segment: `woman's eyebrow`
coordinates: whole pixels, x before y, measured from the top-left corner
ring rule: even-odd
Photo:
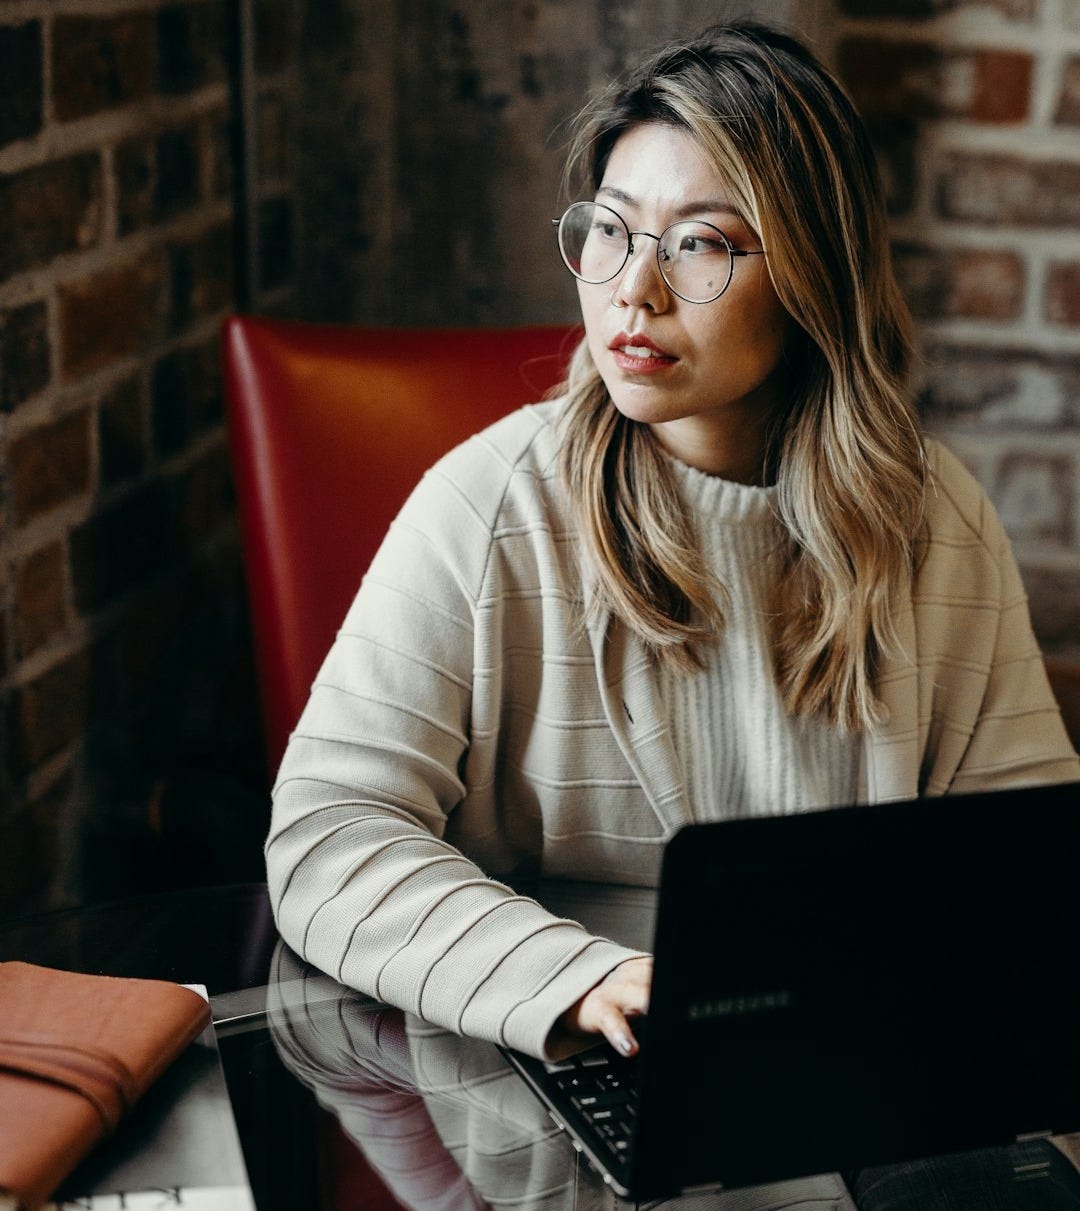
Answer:
[[[703,213],[720,213],[729,214],[737,218],[741,217],[733,205],[725,199],[718,198],[691,201],[681,205],[674,212],[677,218],[682,218]],[[597,190],[597,195],[602,194],[630,206],[635,206],[639,203],[633,196],[620,189],[610,186],[600,186]]]

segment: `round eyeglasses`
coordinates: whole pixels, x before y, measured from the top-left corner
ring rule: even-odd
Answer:
[[[634,252],[634,237],[644,236],[657,241],[657,262],[664,281],[677,297],[691,303],[707,303],[718,299],[728,287],[732,278],[735,258],[763,254],[764,250],[736,250],[726,235],[713,225],[699,220],[686,220],[670,224],[659,236],[643,231],[631,231],[617,212],[600,203],[583,201],[571,205],[560,218],[551,221],[556,226],[560,253],[566,266],[577,279],[588,284],[601,284],[610,281],[620,273]]]

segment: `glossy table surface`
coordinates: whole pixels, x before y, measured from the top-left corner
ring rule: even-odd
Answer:
[[[0,960],[18,959],[71,970],[204,984],[209,992],[222,1066],[257,1211],[451,1211],[503,1207],[521,1211],[578,1211],[622,1207],[491,1044],[459,1037],[349,990],[302,961],[279,939],[262,884],[188,890],[0,922]],[[569,884],[543,888],[539,896],[549,906],[631,946],[648,947],[655,906],[650,892]],[[663,1204],[742,1211],[855,1211],[840,1179],[825,1175],[802,1182],[691,1196]],[[1064,1199],[1079,1197],[1074,1169]]]
[[[616,1201],[492,1045],[457,1037],[350,991],[301,961],[278,937],[261,884],[193,889],[0,922],[0,960],[18,959],[71,970],[204,984],[210,996],[222,1062],[254,1199],[259,1211],[288,1211],[476,1208],[500,1206],[557,1209],[613,1207]],[[651,920],[648,893],[631,893],[621,915],[648,936]]]

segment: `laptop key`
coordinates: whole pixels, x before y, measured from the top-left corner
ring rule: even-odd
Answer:
[[[624,1105],[627,1100],[627,1095],[621,1091],[616,1092],[588,1094],[571,1098],[574,1105],[580,1110],[586,1111]]]
[[[598,1050],[588,1052],[579,1057],[581,1066],[585,1068],[610,1067],[613,1057],[603,1051]]]
[[[553,1061],[545,1061],[544,1066],[546,1071],[551,1074],[574,1071],[578,1069],[577,1057],[571,1057],[565,1060]]]
[[[556,1077],[555,1082],[557,1087],[565,1091],[576,1090],[580,1090],[586,1088],[592,1088],[594,1084],[593,1079],[571,1074]]]

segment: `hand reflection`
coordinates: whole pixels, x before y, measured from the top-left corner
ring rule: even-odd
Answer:
[[[574,1207],[612,1205],[602,1185],[589,1174],[583,1189],[578,1186],[576,1156],[533,1096],[490,1043],[460,1037],[345,988],[301,960],[280,942],[272,966],[266,1001],[271,1035],[284,1063],[333,1114],[396,1199],[411,1211],[468,1211],[511,1202],[522,1211],[570,1211]]]

